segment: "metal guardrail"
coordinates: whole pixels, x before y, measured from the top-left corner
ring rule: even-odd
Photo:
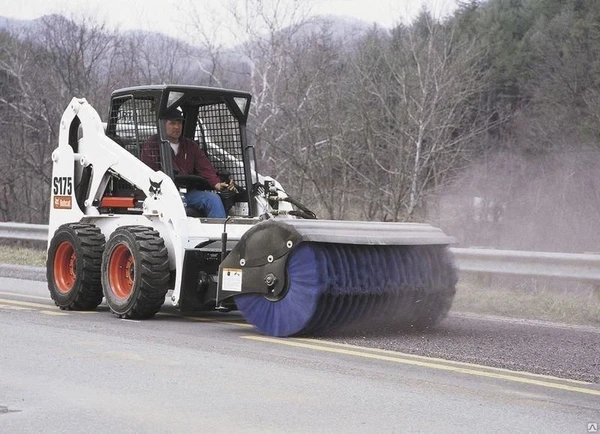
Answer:
[[[558,278],[600,285],[600,255],[592,254],[581,254],[538,252],[480,249],[468,248],[451,248],[461,271],[485,274],[497,274],[504,275]]]
[[[35,241],[48,241],[48,225],[5,222],[0,222],[0,239],[22,240]]]
[[[451,248],[460,271],[485,274],[559,278],[600,285],[600,255],[519,251],[466,248]],[[0,239],[6,239],[40,241],[48,241],[48,225],[0,222]]]

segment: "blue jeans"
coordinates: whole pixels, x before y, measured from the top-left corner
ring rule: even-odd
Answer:
[[[226,218],[227,216],[223,204],[219,195],[210,191],[192,190],[185,194],[188,207],[192,207],[206,214],[207,217],[214,218]]]

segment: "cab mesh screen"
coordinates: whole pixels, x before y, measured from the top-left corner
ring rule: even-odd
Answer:
[[[238,189],[246,189],[240,132],[240,125],[236,118],[230,113],[229,109],[225,103],[221,103],[212,105],[200,107],[198,117],[198,122],[194,139],[201,144],[207,155],[217,171],[225,169],[229,171]]]

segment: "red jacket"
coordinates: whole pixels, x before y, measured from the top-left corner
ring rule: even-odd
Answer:
[[[213,186],[221,182],[214,167],[204,152],[196,142],[182,136],[179,140],[179,145],[178,153],[172,155],[173,163],[173,168],[177,173],[182,174],[198,175],[206,179]],[[160,170],[160,140],[158,134],[156,134],[147,139],[142,146],[141,160],[154,170]]]

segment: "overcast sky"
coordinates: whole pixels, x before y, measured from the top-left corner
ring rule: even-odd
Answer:
[[[200,12],[205,12],[204,16],[219,17],[218,19],[207,19],[203,26],[211,27],[220,24],[223,28],[223,8],[233,0],[20,0],[0,0],[0,16],[12,18],[31,19],[53,13],[59,13],[64,15],[79,14],[91,15],[100,21],[105,21],[112,26],[124,30],[138,29],[159,31],[174,36],[180,36],[182,24],[189,18],[189,6],[192,2]],[[456,0],[305,0],[310,6],[312,14],[333,14],[350,16],[389,27],[401,21],[409,22],[424,4],[439,17],[452,12],[455,6]]]

